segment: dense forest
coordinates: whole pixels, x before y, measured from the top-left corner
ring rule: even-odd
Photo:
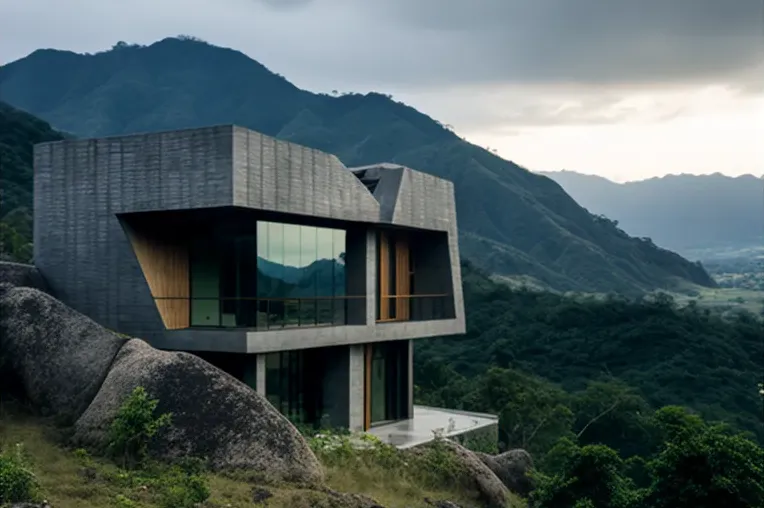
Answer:
[[[613,296],[603,299],[566,297],[555,294],[508,287],[468,263],[463,263],[464,289],[468,328],[467,335],[417,342],[415,358],[416,397],[420,403],[476,411],[488,411],[500,415],[500,449],[525,448],[534,455],[539,472],[536,502],[539,507],[711,507],[707,499],[742,507],[763,505],[739,503],[740,499],[764,501],[764,460],[764,403],[756,386],[764,380],[764,319],[742,311],[729,319],[693,305],[680,307],[665,293],[634,300]],[[704,482],[719,476],[739,458],[743,462],[734,466],[758,477],[734,480],[737,486],[759,492],[751,497],[724,495],[703,497]],[[699,491],[687,498],[670,490],[672,482],[687,482]],[[607,498],[590,499],[592,504],[575,504],[572,500],[597,497],[599,491],[608,492]],[[683,462],[699,460],[698,470],[682,472]],[[679,450],[668,447],[667,441],[682,444]]]
[[[668,295],[660,294],[636,300],[613,296],[598,300],[592,297],[572,298],[550,293],[513,288],[492,281],[487,274],[464,262],[464,288],[468,330],[465,336],[417,342],[415,355],[417,380],[423,398],[433,403],[459,407],[467,405],[475,386],[486,383],[492,368],[509,369],[516,375],[524,373],[536,375],[544,387],[566,396],[584,391],[594,382],[606,384],[610,389],[627,388],[644,400],[645,406],[656,408],[668,405],[686,405],[708,419],[724,421],[754,433],[764,444],[764,425],[761,402],[755,389],[764,374],[764,324],[759,317],[742,311],[731,318],[724,318],[711,311],[692,304],[680,308]],[[502,412],[501,400],[491,402],[483,408]]]
[[[110,50],[90,55],[47,49],[0,67],[0,98],[51,123],[56,128],[80,136],[101,136],[234,123],[270,135],[337,155],[348,167],[381,162],[398,163],[454,181],[462,254],[490,272],[535,279],[545,286],[561,290],[639,292],[693,283],[708,286],[716,285],[702,267],[646,240],[630,237],[610,221],[598,219],[580,206],[553,180],[531,172],[459,137],[452,128],[382,93],[316,94],[300,89],[243,53],[186,37],[165,39],[147,46],[119,43]]]
[[[0,260],[27,262],[32,258],[32,252],[33,160],[33,145],[39,143],[63,139],[63,135],[55,131],[45,122],[33,116],[13,108],[0,101]]]

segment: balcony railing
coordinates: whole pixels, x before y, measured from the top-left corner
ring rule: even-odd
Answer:
[[[361,324],[366,320],[366,296],[283,298],[232,297],[228,298],[202,297],[154,297],[158,304],[173,314],[185,315],[190,327],[237,328],[267,330],[308,327],[333,326],[342,326],[350,323]],[[436,320],[453,318],[452,296],[447,294],[432,295],[393,295],[384,297],[388,302],[390,311],[387,319],[377,319],[377,322],[392,322]]]
[[[183,306],[190,312],[190,327],[243,328],[265,330],[302,327],[337,326],[348,324],[348,309],[359,309],[365,313],[365,296],[347,296],[341,297],[272,298],[242,297],[221,298],[207,297],[180,298],[174,297],[155,297],[156,302],[183,302]]]
[[[391,295],[380,297],[381,303],[380,308],[387,308],[388,317],[378,316],[377,322],[423,321],[432,320],[450,319],[454,317],[453,312],[453,297],[449,294],[416,294],[412,295]]]

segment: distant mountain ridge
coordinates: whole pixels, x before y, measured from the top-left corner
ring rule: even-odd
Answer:
[[[90,55],[48,49],[36,51],[25,58],[0,67],[0,98],[43,118],[60,129],[82,136],[99,136],[232,123],[337,155],[349,167],[381,162],[399,163],[451,180],[455,183],[462,255],[490,271],[506,275],[528,275],[550,287],[564,290],[638,292],[690,282],[703,285],[715,284],[702,267],[642,240],[630,238],[609,222],[597,219],[575,203],[554,181],[528,171],[462,139],[431,118],[380,93],[352,94],[336,97],[301,90],[242,53],[195,40],[168,38],[148,46],[116,45],[112,50]]]
[[[582,174],[570,171],[540,172],[555,180],[581,205],[593,213],[604,215],[619,222],[619,226],[631,235],[650,238],[660,246],[688,254],[703,249],[747,247],[764,245],[764,179],[751,175],[732,177],[717,173],[706,175],[668,175],[635,182],[616,183],[599,176]]]

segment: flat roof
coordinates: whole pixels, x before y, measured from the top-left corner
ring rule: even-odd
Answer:
[[[436,432],[445,438],[452,437],[483,428],[498,424],[498,417],[493,415],[414,405],[414,418],[373,427],[366,432],[375,436],[384,442],[402,449],[417,446],[432,441],[435,437]]]

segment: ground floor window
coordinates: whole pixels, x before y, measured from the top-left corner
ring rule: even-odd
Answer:
[[[349,348],[344,346],[269,353],[265,355],[266,397],[273,406],[295,423],[321,427],[347,427],[349,414]]]
[[[370,344],[366,346],[366,408],[366,427],[382,424],[407,418],[409,414],[410,399],[409,388],[409,346],[408,341],[395,341]]]

